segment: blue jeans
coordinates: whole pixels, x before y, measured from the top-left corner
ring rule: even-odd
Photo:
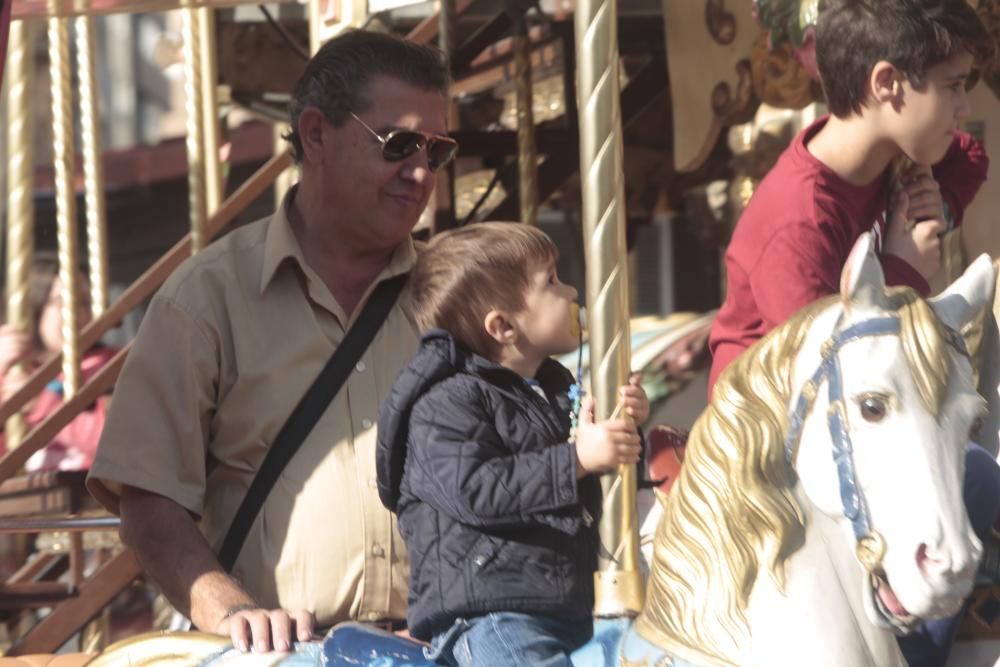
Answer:
[[[1000,469],[995,458],[980,446],[970,443],[966,450],[966,468],[963,489],[964,501],[973,530],[985,544],[993,524],[1000,512]],[[909,635],[898,638],[898,643],[910,667],[941,667],[945,664],[959,624],[965,612],[964,610],[955,616],[935,621],[929,621]]]
[[[591,639],[594,623],[590,618],[574,621],[563,620],[548,616],[509,612],[496,612],[466,619],[460,618],[446,631],[431,639],[431,650],[425,649],[425,656],[439,664],[451,667],[519,667],[523,666],[542,667],[570,667],[572,663],[568,655]]]

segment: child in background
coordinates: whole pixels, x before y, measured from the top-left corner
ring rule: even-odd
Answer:
[[[5,400],[21,387],[31,373],[50,356],[61,352],[63,343],[61,304],[61,286],[55,262],[36,260],[29,278],[29,298],[32,310],[33,333],[23,333],[11,325],[0,325],[0,399]],[[61,470],[86,470],[90,468],[104,423],[109,396],[100,396],[92,405],[83,410],[55,436],[51,443],[31,456],[24,466],[28,472],[43,472]],[[26,425],[29,431],[61,407],[64,401],[61,375],[46,386],[25,408]],[[117,348],[98,345],[81,354],[80,381],[85,383],[118,352]],[[82,330],[93,318],[87,280],[81,274],[78,286],[77,327]],[[18,362],[25,365],[27,374],[14,374],[13,369]],[[5,435],[0,431],[0,453],[6,450]]]

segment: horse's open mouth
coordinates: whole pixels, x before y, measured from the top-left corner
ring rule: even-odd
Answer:
[[[899,601],[885,576],[884,571],[870,574],[871,589],[874,606],[877,612],[886,623],[899,633],[908,633],[920,620],[908,612]]]

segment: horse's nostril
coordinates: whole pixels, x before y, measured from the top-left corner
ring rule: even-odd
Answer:
[[[921,542],[916,553],[916,561],[921,572],[925,575],[939,575],[945,572],[949,569],[950,565],[949,559],[934,553],[930,553],[926,544]]]

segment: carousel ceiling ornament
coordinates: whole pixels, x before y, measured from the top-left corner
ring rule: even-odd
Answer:
[[[979,0],[978,9],[980,16],[996,43],[1000,46],[1000,0]],[[996,96],[1000,98],[1000,51],[992,63],[985,67],[982,76],[984,82]]]
[[[755,18],[765,30],[754,46],[751,56],[754,92],[762,102],[777,108],[800,109],[815,101],[822,99],[815,54],[815,27],[818,14],[818,0],[754,0],[753,9]]]
[[[678,171],[692,171],[704,163],[725,127],[749,119],[758,104],[753,89],[749,56],[760,29],[753,19],[751,3],[746,0],[706,0],[702,2],[678,2],[674,0],[662,0],[672,103],[674,131],[674,162]]]
[[[819,79],[815,51],[815,28],[818,17],[818,0],[753,0],[753,10],[755,18],[768,32],[768,45],[773,49],[778,49],[787,44],[793,53],[795,60],[801,64],[813,79]]]

